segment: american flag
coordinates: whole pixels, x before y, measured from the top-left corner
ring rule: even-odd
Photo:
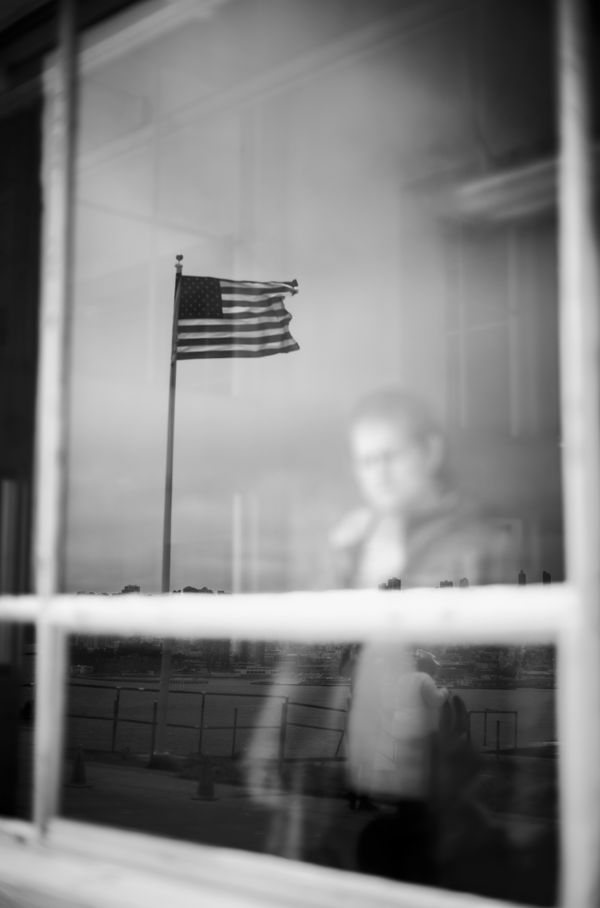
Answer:
[[[176,356],[178,360],[201,358],[242,357],[260,357],[299,350],[299,346],[289,332],[290,315],[283,303],[284,296],[297,293],[297,281],[285,282],[265,282],[225,280],[216,278],[179,275],[177,279],[178,309],[176,344]]]

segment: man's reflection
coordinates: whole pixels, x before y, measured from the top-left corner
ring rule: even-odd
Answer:
[[[482,755],[471,745],[467,709],[461,697],[438,684],[439,663],[432,653],[397,643],[374,640],[345,648],[340,672],[350,678],[344,778],[348,800],[331,805],[331,814],[318,830],[311,826],[311,811],[302,764],[288,767],[287,780],[281,777],[282,767],[269,763],[257,737],[248,751],[247,785],[256,801],[273,813],[267,848],[282,855],[408,881],[542,904],[552,904],[554,875],[549,865],[557,855],[553,836],[542,835],[527,849],[520,848],[504,826],[491,819],[481,800]],[[339,587],[374,588],[400,577],[403,587],[437,587],[443,580],[457,583],[467,577],[471,584],[516,582],[515,560],[507,535],[474,504],[463,497],[454,484],[444,433],[421,402],[403,391],[392,389],[374,393],[359,404],[352,419],[350,438],[356,477],[364,504],[337,524],[330,537]],[[328,706],[339,709],[344,691],[332,687]],[[266,709],[261,724],[269,727],[275,720]]]
[[[330,535],[337,587],[375,588],[392,577],[401,578],[403,587],[437,587],[442,579],[458,582],[464,577],[477,584],[516,581],[515,565],[508,538],[474,504],[460,495],[453,480],[444,433],[421,400],[399,389],[383,389],[363,398],[353,413],[350,430],[350,441],[355,474],[365,504],[343,518]]]

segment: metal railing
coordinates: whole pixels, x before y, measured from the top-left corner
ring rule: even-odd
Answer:
[[[512,716],[512,747],[507,750],[506,748],[501,748],[501,725],[503,720],[495,719],[495,723],[493,727],[494,739],[494,751],[498,757],[502,751],[506,753],[516,753],[518,746],[518,710],[490,709],[485,709],[468,711],[468,736],[470,741],[472,741],[472,717],[478,715],[483,715],[482,748],[489,748],[489,740],[490,726],[489,719],[498,716]]]
[[[200,697],[199,719],[197,723],[167,721],[167,728],[187,729],[197,733],[196,755],[202,756],[205,752],[205,736],[207,732],[231,731],[231,746],[227,756],[236,757],[240,731],[278,731],[276,760],[280,763],[297,761],[308,758],[290,755],[286,750],[289,728],[299,728],[331,733],[338,735],[332,754],[320,754],[318,760],[342,760],[341,751],[346,732],[347,708],[328,706],[291,700],[285,695],[218,691],[203,691],[178,689],[171,691],[179,696]],[[111,714],[103,715],[69,711],[68,718],[86,720],[111,722],[110,753],[116,752],[119,727],[123,724],[145,725],[150,727],[149,753],[154,755],[156,747],[158,700],[152,700],[150,718],[140,718],[121,715],[121,692],[158,693],[158,687],[101,684],[70,682],[70,688],[115,690]],[[277,724],[254,723],[240,723],[239,706],[233,706],[232,723],[210,723],[206,720],[208,697],[213,698],[246,699],[257,701],[282,701]],[[343,727],[315,724],[311,722],[296,721],[289,716],[292,708],[297,708],[343,714]]]
[[[198,722],[167,722],[168,729],[186,729],[197,734],[195,754],[205,755],[205,735],[211,732],[230,732],[230,746],[222,756],[236,757],[241,732],[278,731],[275,757],[279,763],[297,761],[309,758],[290,754],[288,746],[288,730],[295,728],[336,735],[337,739],[331,749],[315,758],[328,761],[344,759],[343,748],[347,727],[348,707],[338,707],[292,700],[286,695],[219,691],[202,691],[177,688],[171,691],[179,696],[199,697]],[[114,690],[111,714],[103,715],[69,711],[68,718],[111,723],[110,752],[116,752],[119,727],[128,724],[148,726],[150,730],[148,746],[150,755],[156,752],[157,716],[158,700],[152,700],[148,719],[122,715],[122,692],[158,693],[158,687],[70,682],[71,688]],[[473,742],[475,730],[473,719],[477,716],[483,717],[480,741],[481,747],[498,755],[516,753],[519,745],[518,710],[486,709],[468,710],[468,737]],[[281,704],[277,723],[241,722],[239,704],[233,706],[231,722],[207,722],[207,698],[227,698],[235,700],[270,701],[279,700]],[[297,720],[292,713],[294,709],[341,714],[343,718],[341,726],[315,724],[314,722]],[[502,731],[506,726],[506,717],[510,717],[511,741],[508,746],[502,744]]]

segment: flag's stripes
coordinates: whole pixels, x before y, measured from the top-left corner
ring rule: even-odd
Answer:
[[[250,304],[240,304],[237,300],[235,304],[228,304],[223,301],[223,316],[238,316],[268,314],[279,311],[284,312],[286,311],[279,299],[275,304],[257,304],[253,302]]]
[[[270,293],[263,293],[256,291],[249,293],[250,292],[230,291],[232,292],[222,291],[221,295],[224,304],[232,305],[238,303],[244,306],[248,305],[257,304],[270,305],[283,299],[281,291]]]
[[[209,332],[213,330],[235,329],[251,331],[262,327],[285,328],[291,320],[291,316],[287,313],[277,317],[264,316],[260,317],[236,318],[208,319],[187,319],[179,322],[179,334],[200,330]]]
[[[283,304],[284,295],[296,294],[297,282],[245,282],[186,276],[181,278],[178,286],[180,314],[177,325],[176,355],[178,359],[263,356],[292,351],[300,348],[287,329],[292,317]]]
[[[297,281],[285,282],[263,282],[241,281],[233,281],[220,279],[221,292],[225,295],[232,293],[238,293],[245,296],[260,293],[271,296],[279,294],[295,294],[297,291]]]
[[[278,314],[289,315],[279,297],[275,303],[257,304],[254,302],[248,304],[232,303],[223,302],[222,307],[222,317],[249,317],[261,315],[268,316],[274,316]]]
[[[187,319],[179,321],[179,333],[201,329],[211,330],[211,328],[235,327],[241,330],[251,330],[261,326],[286,326],[291,320],[291,316],[287,312],[285,315],[277,316],[260,316],[224,317],[220,319]]]
[[[278,328],[269,327],[265,328],[239,328],[235,327],[228,330],[224,330],[222,325],[221,330],[213,329],[209,332],[203,330],[189,331],[179,334],[179,344],[191,341],[205,341],[210,343],[214,340],[233,338],[239,338],[241,344],[251,342],[253,338],[283,338],[286,334],[290,337],[289,332],[283,332]]]
[[[222,305],[222,314],[215,318],[219,320],[225,319],[240,320],[244,320],[256,318],[265,318],[278,319],[284,317],[290,319],[291,317],[289,313],[279,301],[278,303],[268,306],[236,306]],[[193,318],[189,316],[183,315],[179,320],[179,324],[184,324],[190,320],[200,320],[203,322],[212,320],[210,316],[194,314]]]
[[[183,342],[177,345],[177,351],[185,351],[189,352],[204,347],[224,347],[228,346],[235,347],[254,347],[262,345],[266,347],[275,344],[284,344],[296,343],[291,335],[287,337],[263,337],[259,335],[258,337],[237,337],[233,334],[225,337],[214,337],[216,338],[203,337],[199,338],[190,344]]]
[[[286,342],[279,341],[275,344],[258,344],[251,347],[246,347],[236,344],[215,345],[205,350],[199,350],[195,347],[189,348],[182,347],[177,354],[177,359],[212,358],[239,357],[251,357],[264,356],[295,351],[299,348],[296,342],[291,338]]]

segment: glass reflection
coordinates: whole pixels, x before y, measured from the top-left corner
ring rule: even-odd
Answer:
[[[551,646],[497,646],[393,645],[375,641],[354,645],[290,645],[283,642],[179,641],[174,645],[167,725],[168,753],[155,754],[160,646],[158,639],[73,640],[63,813],[74,818],[222,846],[267,853],[322,865],[533,904],[554,904],[556,890],[558,822],[554,650]]]
[[[438,16],[432,6],[375,0],[343,4],[231,1],[207,5],[203,15],[179,11],[154,35],[145,22],[133,44],[119,40],[119,22],[102,24],[104,38],[81,71],[77,172],[75,269],[66,591],[114,591],[135,583],[148,593],[161,589],[160,561],[175,256],[182,253],[184,274],[261,281],[298,279],[300,292],[289,309],[300,350],[288,356],[180,361],[177,376],[171,586],[245,592],[326,588],[339,583],[376,584],[394,576],[421,585],[447,579],[456,543],[439,564],[416,565],[414,548],[422,536],[405,527],[403,574],[395,521],[378,519],[376,556],[362,558],[357,577],[329,561],[328,536],[354,507],[364,515],[364,492],[376,493],[363,461],[372,455],[360,444],[362,500],[358,498],[345,437],[347,409],[371,389],[397,383],[431,403],[453,450],[461,501],[449,511],[474,530],[475,520],[463,512],[467,495],[497,511],[517,546],[518,566],[532,579],[563,576],[559,438],[556,246],[552,196],[531,177],[554,155],[553,11],[545,4],[448,4],[447,16]],[[458,565],[458,577],[505,577],[500,554],[477,551],[474,565]],[[417,473],[439,454],[428,441],[421,459],[403,466],[427,499],[432,473]],[[334,541],[343,556],[359,530],[344,523]],[[438,495],[429,529],[450,503]]]
[[[514,542],[499,523],[459,489],[450,458],[447,437],[423,400],[399,388],[385,388],[362,398],[354,409],[350,426],[350,441],[355,475],[363,500],[362,506],[348,514],[333,531],[330,538],[337,575],[335,586],[375,588],[395,578],[405,587],[425,586],[434,587],[441,583],[493,583],[516,582],[518,565]]]

